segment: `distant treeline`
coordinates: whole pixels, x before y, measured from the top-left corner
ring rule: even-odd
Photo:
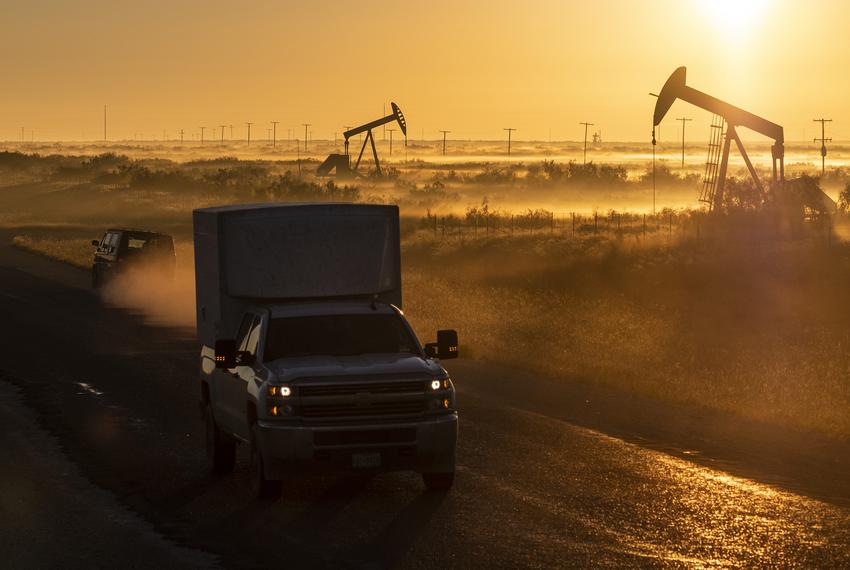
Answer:
[[[97,184],[110,186],[117,190],[160,191],[218,195],[225,194],[235,197],[296,201],[325,200],[358,201],[361,197],[359,188],[355,186],[341,186],[332,181],[321,183],[303,179],[288,170],[284,171],[270,163],[243,161],[230,157],[195,161],[181,164],[159,159],[133,160],[124,155],[106,153],[88,157],[27,154],[15,152],[0,152],[0,171],[15,171],[29,174],[37,180],[83,184]]]

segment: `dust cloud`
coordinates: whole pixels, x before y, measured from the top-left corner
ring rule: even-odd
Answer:
[[[108,304],[140,313],[149,324],[166,326],[187,327],[194,327],[196,322],[195,313],[194,267],[178,267],[173,275],[149,266],[140,266],[126,270],[105,285],[102,291],[103,298]]]

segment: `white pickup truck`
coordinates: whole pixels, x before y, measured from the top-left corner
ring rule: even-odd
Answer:
[[[217,474],[233,470],[238,441],[251,445],[252,492],[260,499],[280,496],[282,478],[318,470],[414,470],[421,473],[427,489],[448,490],[454,479],[458,419],[453,382],[439,361],[459,356],[456,331],[437,331],[437,342],[422,346],[402,313],[398,208],[391,206],[337,204],[235,206],[200,209],[194,212],[197,326],[201,346],[200,371],[201,407],[206,424],[206,446],[210,469]]]

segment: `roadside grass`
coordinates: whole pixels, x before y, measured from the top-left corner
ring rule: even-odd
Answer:
[[[91,269],[93,248],[90,243],[91,239],[39,237],[24,234],[13,236],[13,244],[18,248],[55,259],[85,269]]]

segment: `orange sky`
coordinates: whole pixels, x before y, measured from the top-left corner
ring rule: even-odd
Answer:
[[[397,101],[407,115],[413,137],[438,138],[437,129],[451,129],[453,138],[502,139],[504,127],[515,127],[519,139],[580,139],[582,119],[599,124],[606,140],[648,140],[653,100],[647,93],[658,90],[676,66],[688,65],[689,84],[784,125],[788,141],[814,137],[813,117],[833,117],[832,137],[850,140],[850,39],[846,31],[850,5],[839,0],[597,0],[578,3],[564,0],[408,1],[362,0],[357,2],[220,0],[75,1],[3,0],[0,38],[3,88],[0,92],[0,139],[18,140],[22,125],[38,139],[101,139],[103,104],[109,104],[109,139],[174,136],[179,129],[197,133],[197,127],[234,124],[237,138],[245,135],[244,121],[254,121],[262,138],[269,121],[280,120],[279,135],[306,121],[312,123],[313,138],[330,138],[343,127],[379,117],[384,102]],[[705,112],[677,103],[663,126],[665,139],[676,138],[675,116],[690,116],[689,139],[706,139],[709,118]]]

